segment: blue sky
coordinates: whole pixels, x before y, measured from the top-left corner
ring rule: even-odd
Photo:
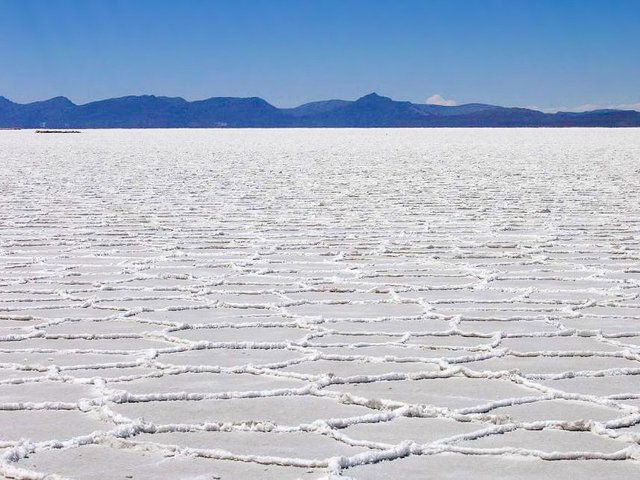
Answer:
[[[477,102],[547,108],[587,105],[608,106],[640,103],[640,0],[268,0],[180,0],[0,0],[0,94],[22,103],[64,94],[79,103],[108,97],[148,93],[196,99],[218,96],[260,96],[278,106],[291,106],[312,100],[334,98],[352,99],[373,91],[402,100],[421,102],[435,94],[458,103]]]

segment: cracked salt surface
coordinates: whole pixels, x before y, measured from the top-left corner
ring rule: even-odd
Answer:
[[[497,478],[633,478],[640,472],[640,137],[635,129],[502,130],[174,130],[88,131],[73,139],[21,131],[0,132],[0,478],[137,479],[286,479]]]

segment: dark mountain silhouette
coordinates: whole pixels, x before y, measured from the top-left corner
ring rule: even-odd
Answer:
[[[398,101],[372,93],[353,101],[331,100],[308,103],[294,108],[278,108],[259,98],[217,97],[190,102],[182,98],[147,95],[115,98],[77,105],[64,97],[56,97],[49,100],[24,104],[15,103],[0,96],[0,128],[160,128],[251,127],[435,127],[640,127],[640,111],[606,109],[580,113],[571,112],[545,113],[531,109],[503,107],[476,103],[457,106],[441,106]]]
[[[257,127],[286,126],[291,119],[289,115],[260,98],[256,97],[247,98],[215,97],[206,100],[191,102],[189,109],[189,122],[182,126],[197,127],[208,127],[212,126],[231,127]]]
[[[422,112],[413,104],[409,102],[400,102],[372,93],[357,100],[330,110],[303,117],[309,126],[324,127],[414,127],[421,126],[432,115],[427,112]]]
[[[284,112],[295,117],[303,117],[328,112],[347,105],[351,104],[352,102],[344,100],[335,100],[318,101],[304,104],[294,108],[283,109]]]
[[[75,107],[65,119],[65,125],[55,125],[47,123],[48,128],[56,127],[83,128],[156,128],[171,127],[178,123],[182,123],[187,118],[189,102],[181,98],[146,96],[130,96],[93,102]]]

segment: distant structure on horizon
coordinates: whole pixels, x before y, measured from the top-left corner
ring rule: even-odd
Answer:
[[[149,95],[115,98],[77,105],[64,97],[26,104],[18,104],[0,96],[0,128],[86,128],[315,128],[330,127],[337,128],[412,127],[640,127],[640,112],[629,110],[599,110],[577,113],[569,112],[547,113],[531,109],[505,107],[475,103],[455,106],[422,104],[394,100],[372,93],[354,101],[332,100],[313,102],[293,108],[278,108],[259,98],[214,97],[204,100],[190,102],[180,97],[166,97]]]

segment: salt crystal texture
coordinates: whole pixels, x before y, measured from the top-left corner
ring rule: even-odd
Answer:
[[[76,136],[41,136],[28,131],[0,131],[0,477],[22,479],[222,478],[321,479],[459,478],[623,478],[640,474],[640,131],[636,129],[521,129],[136,130],[86,131]]]

